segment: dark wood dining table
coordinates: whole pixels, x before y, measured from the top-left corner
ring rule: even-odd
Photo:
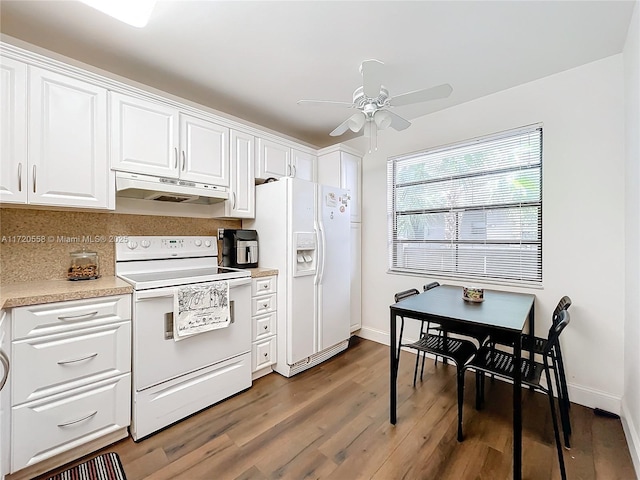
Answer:
[[[390,306],[390,424],[397,424],[397,379],[399,356],[398,345],[402,342],[402,338],[397,339],[397,317],[409,319],[424,320],[440,324],[444,330],[471,335],[487,335],[513,344],[517,364],[520,365],[522,356],[521,337],[528,323],[528,333],[534,334],[534,295],[490,290],[484,290],[484,302],[475,303],[462,299],[462,287],[446,285],[442,285],[401,301]],[[522,417],[521,402],[522,390],[521,368],[516,368],[514,374],[513,395],[513,478],[517,480],[521,479],[522,449]],[[532,358],[534,352],[528,352]]]

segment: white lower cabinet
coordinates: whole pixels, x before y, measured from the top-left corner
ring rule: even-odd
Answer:
[[[131,295],[113,296],[18,307],[10,311],[10,337],[11,375],[8,383],[9,391],[3,398],[10,399],[10,408],[7,416],[10,434],[9,450],[10,470],[2,473],[14,473],[48,460],[47,469],[57,466],[57,456],[80,446],[79,457],[90,452],[80,449],[87,443],[99,448],[100,438],[126,437],[131,415]],[[66,463],[67,459],[62,454],[59,463]]]
[[[276,333],[277,315],[276,294],[277,276],[272,276],[252,278],[252,370],[253,380],[271,372],[271,367],[276,361]]]

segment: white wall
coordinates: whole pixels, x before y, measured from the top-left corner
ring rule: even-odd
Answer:
[[[623,53],[624,57],[624,69],[626,148],[625,152],[626,162],[626,230],[625,240],[626,272],[625,325],[624,392],[622,408],[623,423],[636,470],[640,477],[640,299],[640,195],[639,191],[640,179],[640,2],[636,2],[635,8]]]
[[[433,279],[387,273],[386,157],[463,140],[539,122],[543,123],[543,261],[544,289],[532,289],[484,285],[488,287],[536,294],[536,331],[545,336],[551,321],[551,313],[560,298],[566,294],[572,298],[571,323],[562,338],[572,401],[618,413],[623,392],[624,281],[625,269],[624,244],[624,131],[623,58],[620,54],[417,119],[410,128],[402,132],[384,131],[378,136],[380,149],[363,159],[363,257],[362,336],[388,344],[389,307],[393,299],[393,293],[406,288],[418,287]],[[362,138],[348,143],[362,150],[364,143]],[[415,338],[415,330],[407,335]]]

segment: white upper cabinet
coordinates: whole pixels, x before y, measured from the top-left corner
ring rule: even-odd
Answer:
[[[269,178],[294,177],[310,181],[315,181],[315,167],[316,157],[314,155],[297,150],[283,144],[258,137],[257,141],[256,178],[264,180]]]
[[[265,179],[272,177],[277,178],[285,177],[291,175],[291,168],[290,164],[291,152],[291,148],[282,144],[261,138],[257,138],[257,147],[256,178]]]
[[[216,217],[255,218],[255,180],[254,176],[255,166],[255,136],[231,129],[230,136],[230,184],[229,199],[216,205]]]
[[[0,196],[2,202],[52,206],[94,208],[113,208],[112,179],[109,174],[107,151],[107,90],[89,83],[33,66],[27,66],[11,59],[2,58],[2,185]],[[28,90],[26,84],[27,75],[29,80]]]
[[[181,161],[180,170],[180,178],[197,182],[208,183],[223,186],[229,186],[229,128],[214,123],[210,121],[187,115],[180,114],[180,137],[181,141],[180,148]]]
[[[0,120],[1,124],[0,151],[0,202],[27,203],[26,175],[28,166],[27,161],[27,125],[26,121],[27,101],[27,66],[20,62],[3,57],[0,66]]]
[[[206,119],[182,113],[170,105],[111,92],[111,147],[112,151],[111,168],[136,173],[162,176],[221,186],[229,187],[229,129]]]
[[[341,146],[329,147],[320,151],[318,159],[318,183],[326,184],[350,190],[351,212],[351,222],[361,222],[361,157],[347,151],[343,150]]]
[[[30,67],[29,116],[29,172],[31,176],[28,186],[29,204],[94,207],[107,208],[109,190],[107,144],[107,93],[106,89],[75,79],[34,67]]]
[[[178,125],[179,117],[178,110],[170,106],[144,100],[110,91],[111,103],[111,167],[115,169],[144,174],[176,177],[178,173],[179,154],[178,149]]]
[[[316,163],[316,156],[311,154],[294,149],[292,149],[292,158],[291,162],[292,170],[291,176],[305,180],[311,181],[315,181],[316,177],[315,173]]]

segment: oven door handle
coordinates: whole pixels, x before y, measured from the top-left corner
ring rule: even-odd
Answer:
[[[175,291],[172,289],[169,291],[166,290],[162,292],[156,290],[140,291],[135,292],[135,301],[162,298],[175,298]]]

